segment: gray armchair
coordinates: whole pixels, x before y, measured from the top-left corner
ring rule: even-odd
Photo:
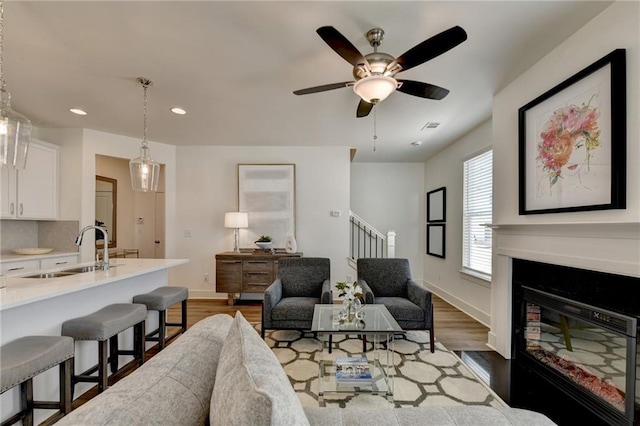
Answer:
[[[293,257],[278,259],[278,274],[276,279],[267,289],[264,293],[261,334],[264,339],[265,329],[287,329],[310,330],[312,323],[315,304],[332,304],[332,296],[330,278],[330,262],[329,258]]]
[[[357,260],[357,267],[358,281],[362,287],[365,304],[384,304],[403,330],[430,330],[430,350],[434,353],[434,329],[432,295],[430,291],[412,280],[408,259],[384,258],[362,258]]]

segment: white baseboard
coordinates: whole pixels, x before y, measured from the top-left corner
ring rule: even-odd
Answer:
[[[484,325],[490,328],[491,318],[489,314],[480,310],[461,299],[449,293],[445,290],[427,281],[423,281],[423,284],[431,291],[439,297],[458,309]]]

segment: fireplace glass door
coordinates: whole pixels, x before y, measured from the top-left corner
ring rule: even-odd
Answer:
[[[637,319],[600,309],[537,290],[524,287],[524,351],[531,357],[590,394],[607,403],[625,416],[631,415],[640,402],[636,395],[640,394],[636,373],[638,369],[637,350]]]

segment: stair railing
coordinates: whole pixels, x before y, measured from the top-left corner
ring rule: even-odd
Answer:
[[[395,256],[395,231],[389,231],[386,236],[354,213],[350,211],[350,258],[354,261],[359,258],[383,258]]]

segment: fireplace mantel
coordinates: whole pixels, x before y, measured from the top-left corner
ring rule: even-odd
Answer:
[[[620,222],[574,223],[547,223],[491,224],[494,234],[491,318],[491,328],[488,339],[488,345],[506,358],[511,358],[511,331],[512,323],[511,312],[512,294],[511,261],[515,258],[635,277],[640,277],[640,223]]]

